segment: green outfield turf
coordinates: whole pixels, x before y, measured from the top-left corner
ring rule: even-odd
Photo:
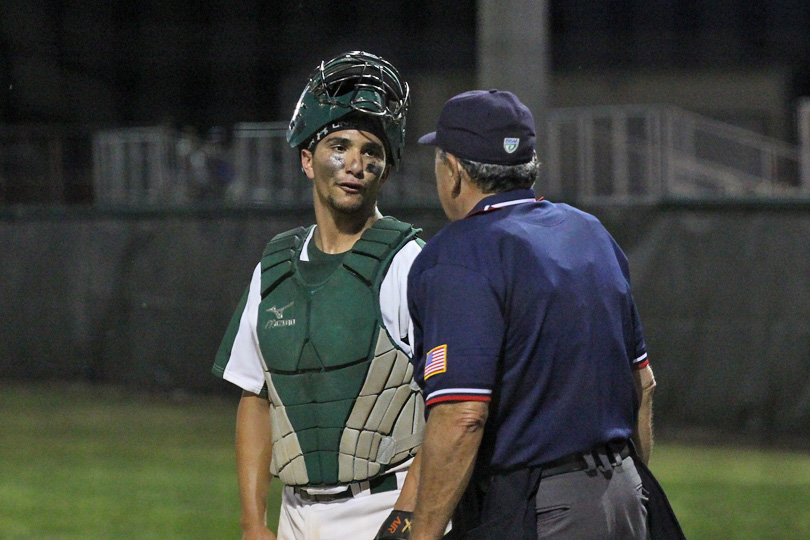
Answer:
[[[239,540],[238,503],[232,445],[236,398],[177,395],[134,395],[123,389],[77,385],[0,383],[0,539],[10,540]],[[810,455],[688,445],[667,441],[658,443],[651,468],[664,486],[690,540],[782,539],[791,540],[810,538]],[[277,491],[270,506],[277,504]]]

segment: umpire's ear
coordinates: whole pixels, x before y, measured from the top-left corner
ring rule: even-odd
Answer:
[[[450,192],[454,198],[458,197],[461,193],[462,187],[462,183],[464,179],[469,180],[466,170],[461,166],[456,156],[448,152],[446,154],[446,163],[450,170]]]

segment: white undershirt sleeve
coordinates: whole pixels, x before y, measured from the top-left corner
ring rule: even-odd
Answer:
[[[223,378],[245,390],[258,394],[262,389],[265,382],[264,373],[256,329],[259,304],[261,300],[260,288],[261,284],[261,264],[257,264],[251,279],[246,305],[241,317],[238,330],[233,343],[228,363],[223,374]]]
[[[413,340],[413,324],[409,313],[407,299],[407,280],[409,271],[416,256],[421,252],[421,248],[417,242],[412,240],[401,249],[394,257],[380,287],[380,303],[384,324],[398,347],[399,347],[411,357]]]

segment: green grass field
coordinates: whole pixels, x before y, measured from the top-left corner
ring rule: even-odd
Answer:
[[[163,396],[132,395],[123,389],[78,385],[0,383],[0,537],[4,540],[231,540],[240,538],[238,503],[232,445],[236,398],[179,395]],[[699,447],[659,441],[651,467],[664,486],[690,540],[782,539],[791,540],[810,538],[810,455],[712,447]]]

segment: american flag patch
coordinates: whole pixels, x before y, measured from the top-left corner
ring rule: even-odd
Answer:
[[[425,380],[433,375],[446,372],[447,365],[446,361],[447,345],[444,344],[433,349],[427,353],[424,376]]]

